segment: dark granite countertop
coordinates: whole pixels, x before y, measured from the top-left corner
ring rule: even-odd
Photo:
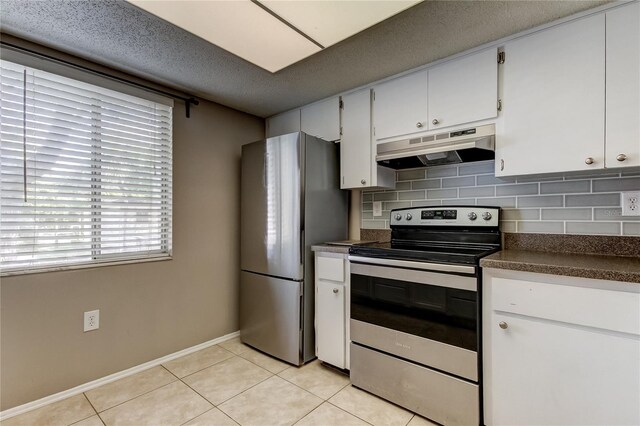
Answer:
[[[345,246],[325,244],[315,245],[311,246],[311,250],[315,252],[335,253],[344,254],[348,254],[350,246]]]
[[[354,245],[365,244],[369,244],[376,243],[378,240],[348,240],[340,242],[341,244],[332,243],[330,242],[311,246],[311,250],[315,252],[324,252],[345,254],[349,254],[349,248]]]
[[[640,256],[616,256],[574,253],[545,252],[513,249],[506,249],[483,258],[479,261],[482,267],[558,275],[636,283],[640,283]]]

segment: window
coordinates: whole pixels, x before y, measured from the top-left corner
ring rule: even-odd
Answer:
[[[0,267],[3,274],[100,263],[169,257],[171,253],[172,173],[172,107],[5,61],[0,61]]]

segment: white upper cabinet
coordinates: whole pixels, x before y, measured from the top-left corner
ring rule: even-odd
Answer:
[[[510,42],[505,45],[506,60],[504,66],[503,128],[496,138],[496,176],[602,169],[604,165],[605,109],[605,14],[598,14],[535,33]]]
[[[338,96],[306,106],[301,109],[301,130],[306,133],[324,140],[331,141],[335,141],[340,139],[340,98]]]
[[[383,83],[374,87],[374,119],[375,139],[379,140],[409,135],[497,117],[498,78],[497,49],[492,48],[446,62],[440,65]]]
[[[606,130],[605,161],[606,167],[617,167],[640,166],[640,3],[633,4],[614,9],[606,13]]]
[[[497,117],[498,76],[497,49],[493,48],[450,61],[432,68],[428,70],[428,96],[429,128],[434,129],[493,118]]]
[[[341,163],[341,189],[348,189],[361,188],[371,184],[372,164],[373,156],[371,134],[371,108],[370,89],[366,89],[344,96],[342,116],[343,122],[343,133],[340,145]]]
[[[395,171],[377,165],[375,161],[375,143],[371,136],[371,89],[365,89],[343,96],[342,122],[343,132],[340,145],[341,163],[341,189],[355,189],[371,187],[395,187]]]
[[[427,130],[427,121],[428,117],[427,110],[427,71],[424,70],[374,86],[374,117],[375,139],[381,139],[410,134]]]
[[[266,136],[269,137],[278,136],[300,131],[301,129],[300,109],[297,109],[286,112],[267,118],[266,123]]]

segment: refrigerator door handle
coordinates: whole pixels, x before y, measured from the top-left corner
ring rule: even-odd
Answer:
[[[264,189],[265,188],[267,188],[267,183],[268,179],[267,177],[269,160],[268,157],[268,152],[265,152],[264,155],[264,160],[263,158],[264,163],[262,181]]]
[[[304,277],[304,263],[306,254],[305,249],[305,230],[301,228],[300,235],[300,264],[301,272],[300,270],[301,275],[299,275]]]

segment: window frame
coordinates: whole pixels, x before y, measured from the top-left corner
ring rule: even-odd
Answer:
[[[90,92],[92,88],[98,89],[94,104],[90,108],[92,127],[101,128],[101,116],[104,100],[99,97],[113,95],[122,96],[124,102],[129,98],[135,98],[139,101],[149,102],[168,108],[167,120],[168,134],[165,147],[169,149],[168,166],[160,169],[160,201],[169,198],[169,202],[159,202],[160,212],[169,209],[166,217],[161,213],[157,233],[161,251],[144,250],[102,253],[105,249],[102,243],[103,235],[101,231],[103,222],[100,220],[104,207],[100,199],[106,191],[102,186],[100,161],[102,161],[100,151],[103,137],[100,131],[96,132],[95,144],[91,144],[90,164],[98,170],[91,172],[91,233],[90,238],[91,246],[90,253],[91,261],[78,260],[65,263],[52,263],[37,265],[3,267],[0,261],[0,277],[57,271],[81,269],[169,260],[173,259],[173,125],[174,112],[172,101],[162,102],[133,94],[128,90],[121,91],[95,82],[90,82],[43,68],[24,64],[11,58],[2,61],[31,71],[47,73],[65,79],[67,83],[74,83],[74,89]],[[36,224],[37,213],[25,213],[23,217],[32,219]],[[123,240],[116,249],[127,249],[127,241]],[[23,101],[26,114],[26,96]],[[0,181],[0,192],[4,189]],[[34,227],[34,235],[38,229]],[[127,185],[126,181],[121,184]],[[126,210],[115,210],[121,212]]]

